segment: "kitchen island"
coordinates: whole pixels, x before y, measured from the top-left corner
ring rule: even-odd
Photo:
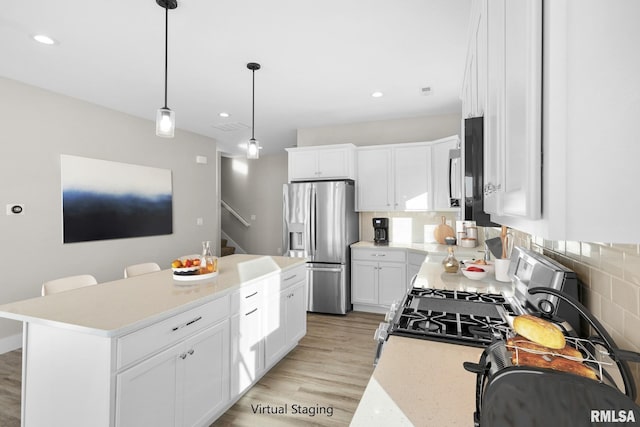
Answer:
[[[464,370],[463,362],[479,363],[483,348],[391,335],[384,345],[381,356],[351,422],[352,427],[364,427],[373,425],[414,426],[472,426],[475,408],[476,375]],[[465,277],[459,272],[454,274],[444,272],[441,264],[436,262],[423,262],[414,282],[414,287],[480,292],[502,293],[508,296],[513,294],[513,283],[497,282],[491,274],[481,280],[472,280]]]
[[[201,426],[208,425],[231,405],[271,367],[292,349],[306,332],[306,276],[304,260],[281,257],[267,257],[251,255],[234,255],[218,259],[219,274],[215,278],[192,281],[176,281],[170,269],[0,306],[0,316],[24,322],[23,340],[22,425],[27,427],[56,425],[73,426]]]

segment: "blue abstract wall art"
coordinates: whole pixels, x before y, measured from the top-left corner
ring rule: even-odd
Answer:
[[[102,160],[66,155],[61,155],[62,200],[63,214],[63,242],[68,243],[112,239],[172,234],[172,175],[170,170]]]

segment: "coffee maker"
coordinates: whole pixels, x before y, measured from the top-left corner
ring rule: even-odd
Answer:
[[[374,236],[374,245],[387,245],[389,242],[389,234],[388,230],[389,218],[373,218]]]

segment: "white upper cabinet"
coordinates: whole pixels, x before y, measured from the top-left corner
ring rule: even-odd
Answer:
[[[394,161],[395,179],[394,186],[395,200],[394,204],[395,210],[406,211],[423,211],[428,210],[432,207],[431,178],[432,169],[431,166],[431,150],[430,146],[424,144],[405,145],[394,149]]]
[[[374,146],[358,147],[356,154],[357,177],[356,181],[357,197],[356,210],[361,211],[418,211],[449,210],[450,178],[458,172],[459,162],[454,167],[454,173],[450,175],[449,149],[458,148],[459,140],[457,135],[430,142],[408,143]],[[460,181],[454,179],[453,186]]]
[[[387,146],[382,147],[360,147],[357,152],[356,159],[357,176],[356,181],[356,209],[360,211],[388,211],[395,210],[393,166],[392,161],[392,150]]]
[[[640,207],[640,200],[629,191],[637,180],[637,164],[640,157],[640,145],[634,139],[637,118],[640,114],[640,59],[635,54],[640,34],[637,18],[640,14],[640,1],[620,0],[613,7],[607,2],[576,0],[533,0],[529,1],[489,0],[487,4],[487,91],[485,114],[485,185],[489,185],[484,207],[490,209],[493,221],[551,240],[637,244],[640,240],[640,227],[634,227]]]
[[[357,197],[356,210],[361,211],[424,211],[429,209],[430,199],[430,190],[431,156],[430,147],[424,143],[400,144],[377,146],[359,147],[357,151],[357,176],[356,181]]]
[[[492,0],[487,3],[487,91],[485,117],[484,170],[484,207],[488,213],[500,216],[511,216],[529,219],[539,219],[541,215],[541,176],[542,148],[541,133],[542,119],[541,112],[542,90],[542,0],[518,1]]]
[[[288,173],[290,182],[296,181],[315,180],[344,179],[355,179],[354,166],[354,150],[355,146],[351,144],[341,144],[339,145],[334,145],[292,148],[287,148],[288,156]]]
[[[486,14],[486,0],[476,0],[472,4],[467,52],[461,98],[463,111],[462,112],[463,118],[476,117],[483,116],[485,111],[486,81],[486,39],[487,35]]]

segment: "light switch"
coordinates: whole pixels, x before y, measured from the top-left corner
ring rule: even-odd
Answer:
[[[196,163],[199,164],[207,164],[208,162],[208,160],[206,156],[203,156],[199,155],[197,156],[196,157]]]
[[[203,224],[203,218],[198,218],[196,219],[196,223],[198,226],[202,226]]]
[[[256,216],[257,215],[253,214],[250,216],[250,219],[253,220],[251,221],[256,220]]]

